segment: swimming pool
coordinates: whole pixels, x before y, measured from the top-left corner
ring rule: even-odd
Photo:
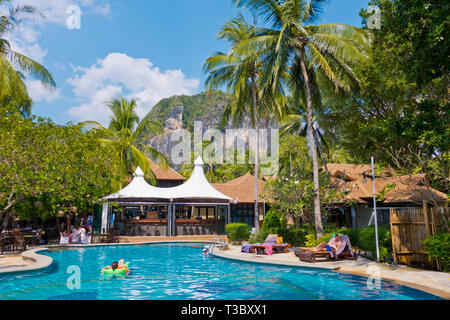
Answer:
[[[428,300],[441,298],[417,290],[383,281],[381,290],[369,289],[366,284],[366,278],[324,270],[273,266],[234,261],[202,255],[203,244],[173,243],[165,244],[85,247],[71,248],[57,248],[38,252],[53,258],[53,263],[48,268],[38,271],[0,275],[0,299],[55,300],[84,300],[159,299],[176,300],[181,299],[276,300],[369,299]],[[122,258],[130,262],[131,273],[125,277],[103,277],[100,273],[100,269]],[[66,272],[80,269],[80,288],[71,290],[67,287],[67,279],[74,274]]]

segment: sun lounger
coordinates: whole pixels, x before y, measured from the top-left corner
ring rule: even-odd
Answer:
[[[341,259],[348,258],[352,259],[357,260],[357,253],[352,250],[352,246],[349,238],[347,235],[343,235],[340,237],[343,244],[338,251],[334,252],[330,255],[334,258]]]
[[[309,262],[316,262],[316,258],[319,257],[323,257],[327,259],[331,259],[331,255],[330,251],[324,250],[315,251],[305,250],[297,250],[293,253],[302,261]]]
[[[295,250],[294,254],[302,261],[309,262],[316,262],[316,257],[323,257],[327,259],[340,259],[349,258],[357,261],[357,255],[352,249],[351,245],[350,240],[347,235],[342,235],[341,238],[342,245],[339,250],[335,252],[331,251],[327,251],[326,249],[313,251],[307,248],[299,249]]]
[[[261,254],[265,254],[270,253],[270,248],[268,251],[267,249],[267,245],[271,246],[272,252],[275,253],[287,253],[290,245],[287,243],[276,243],[278,242],[282,242],[282,237],[281,237],[277,235],[269,234],[264,242],[265,243],[260,244],[244,245],[241,250],[241,252],[247,252]]]

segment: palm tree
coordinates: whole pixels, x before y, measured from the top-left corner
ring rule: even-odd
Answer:
[[[128,180],[135,167],[140,166],[152,184],[156,184],[156,177],[151,169],[149,160],[146,155],[153,159],[164,168],[167,168],[169,162],[163,154],[151,147],[141,144],[138,146],[144,150],[144,153],[135,145],[137,138],[143,134],[151,132],[160,134],[163,130],[161,125],[157,122],[153,122],[149,120],[140,121],[136,113],[137,99],[126,100],[123,96],[118,99],[113,99],[107,103],[113,114],[108,129],[96,121],[87,121],[83,123],[87,126],[94,126],[93,128],[101,132],[103,137],[98,140],[103,144],[112,145],[117,152],[121,160],[121,167],[120,169],[122,178],[120,182],[120,188],[122,188],[124,182]]]
[[[246,7],[256,14],[260,15],[272,27],[242,45],[241,51],[250,51],[257,47],[272,48],[273,56],[269,59],[271,67],[267,69],[273,74],[273,85],[276,86],[283,78],[288,69],[289,73],[287,82],[295,98],[296,104],[306,100],[307,114],[307,133],[313,162],[314,198],[314,218],[316,229],[316,237],[323,235],[319,189],[319,169],[316,143],[314,138],[313,121],[314,102],[320,99],[320,91],[319,84],[331,83],[336,91],[341,90],[348,91],[357,86],[358,79],[354,71],[354,65],[368,58],[367,48],[370,43],[370,34],[360,29],[348,25],[336,24],[312,25],[319,17],[324,5],[328,1],[320,0],[232,0],[239,7]]]
[[[21,21],[19,15],[26,14],[38,13],[34,7],[27,5],[10,9],[7,15],[4,14],[0,15],[0,106],[11,104],[17,104],[23,115],[29,115],[31,111],[31,100],[28,94],[24,81],[27,75],[31,76],[40,80],[43,86],[50,89],[55,87],[56,85],[49,71],[40,64],[32,59],[22,54],[11,49],[9,41],[4,38],[6,34],[12,31]],[[0,5],[5,4],[6,0],[0,0]]]
[[[277,105],[276,99],[281,96],[277,90],[273,95],[271,91],[262,89],[260,76],[265,66],[260,47],[242,54],[236,50],[242,42],[256,36],[258,31],[254,26],[247,23],[241,14],[237,18],[225,23],[218,35],[218,38],[227,40],[231,45],[231,49],[229,53],[218,52],[213,56],[206,60],[204,66],[204,71],[209,74],[206,81],[206,86],[210,91],[224,87],[232,94],[232,100],[229,106],[224,110],[223,121],[227,121],[231,118],[234,125],[236,126],[243,121],[246,115],[250,114],[252,125],[256,132],[255,169],[254,180],[254,219],[256,231],[259,231],[258,187],[259,165],[259,122],[260,118],[265,117],[269,114],[273,114],[274,106]]]
[[[308,137],[308,127],[306,115],[303,110],[298,113],[287,114],[284,118],[282,126],[280,128],[282,136],[286,134],[293,134],[297,133],[303,137]],[[329,140],[321,130],[318,122],[313,119],[313,123],[312,127],[314,140],[317,148],[316,152],[318,153],[322,161],[323,166],[326,173],[328,175],[330,174],[327,167],[327,163],[326,159],[330,157],[330,149]]]

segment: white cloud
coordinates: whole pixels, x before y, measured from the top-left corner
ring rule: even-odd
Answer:
[[[24,16],[19,27],[9,34],[4,37],[10,41],[13,49],[25,54],[41,63],[48,52],[38,43],[41,35],[40,27],[49,24],[54,24],[66,27],[66,23],[69,16],[66,11],[70,5],[78,5],[82,13],[82,20],[84,14],[109,15],[111,10],[110,5],[106,0],[11,0],[11,6],[14,7],[28,5],[35,7],[43,16],[43,18],[36,14]],[[2,7],[3,13],[5,13],[6,8]]]
[[[200,81],[194,78],[188,79],[181,70],[167,70],[162,72],[159,68],[154,66],[148,59],[130,57],[122,53],[111,53],[107,56],[88,68],[79,67],[75,69],[79,74],[68,80],[81,104],[69,109],[69,113],[72,117],[82,120],[96,120],[105,125],[109,124],[110,113],[104,102],[120,95],[138,99],[138,106],[137,113],[142,119],[159,100],[175,95],[196,93]]]
[[[39,80],[35,80],[33,81],[25,81],[27,88],[29,96],[33,99],[34,102],[45,101],[49,102],[53,101],[58,98],[60,93],[59,89],[53,89],[53,90],[43,87],[40,81]]]

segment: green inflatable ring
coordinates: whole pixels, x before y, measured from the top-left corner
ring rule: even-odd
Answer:
[[[129,262],[126,262],[123,267],[120,267],[114,270],[109,266],[106,267],[102,269],[101,273],[104,274],[113,274],[126,275],[129,271],[129,267],[128,269]]]

